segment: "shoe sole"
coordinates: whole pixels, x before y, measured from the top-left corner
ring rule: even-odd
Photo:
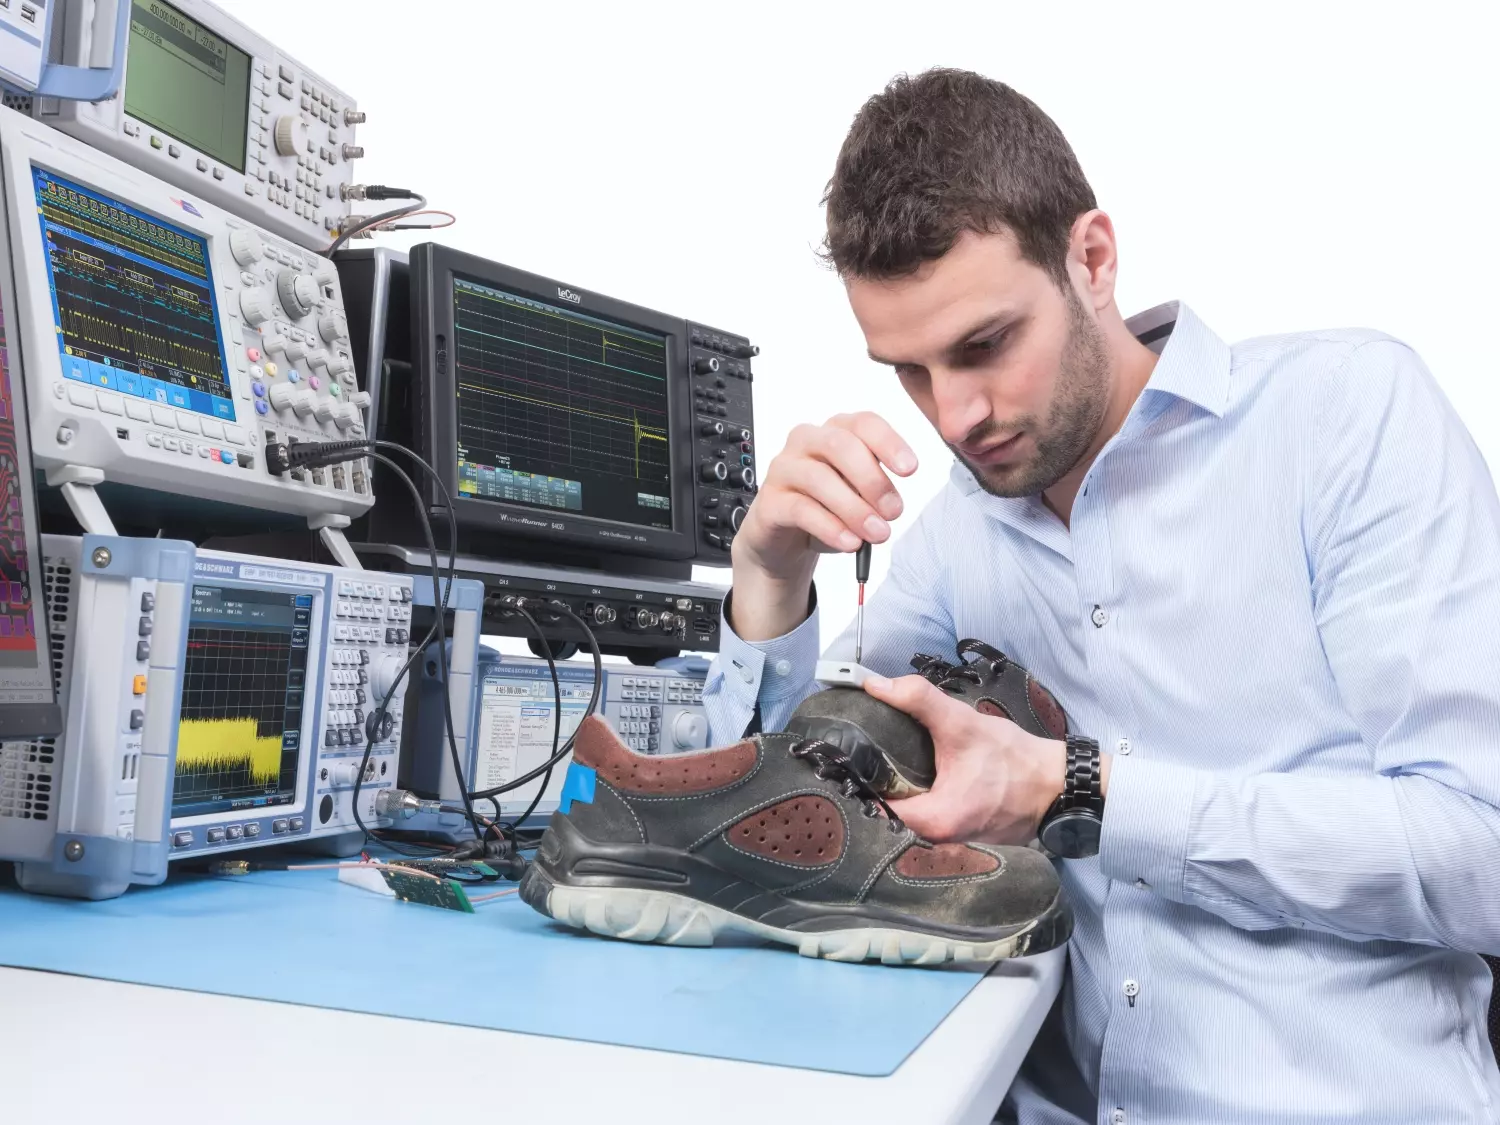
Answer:
[[[1004,936],[988,941],[968,940],[888,926],[859,926],[811,932],[780,928],[671,891],[635,887],[575,885],[560,882],[534,861],[524,874],[519,889],[520,897],[535,909],[570,927],[621,940],[681,946],[712,946],[719,934],[734,934],[791,946],[804,956],[851,962],[877,959],[889,965],[985,964],[1046,951],[1066,942],[1071,932],[1071,914],[1060,891],[1043,913]]]

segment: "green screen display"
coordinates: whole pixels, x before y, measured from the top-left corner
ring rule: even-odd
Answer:
[[[129,115],[180,140],[221,163],[243,173],[245,162],[251,57],[161,0],[135,0],[132,6],[124,108]]]

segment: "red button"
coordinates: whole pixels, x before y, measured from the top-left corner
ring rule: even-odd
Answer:
[[[260,362],[261,357],[261,353],[259,349],[255,347],[251,347],[246,350],[247,357],[251,363]]]

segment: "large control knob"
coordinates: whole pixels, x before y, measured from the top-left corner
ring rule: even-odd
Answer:
[[[269,399],[272,406],[278,411],[284,411],[292,407],[294,392],[289,384],[278,384],[272,386],[269,391]]]
[[[337,412],[337,408],[333,400],[328,398],[323,398],[318,401],[314,411],[314,415],[320,423],[328,423],[334,420]]]
[[[684,750],[706,749],[708,741],[708,729],[706,720],[703,716],[689,712],[680,712],[673,722],[671,730],[674,748]]]
[[[248,267],[260,259],[264,252],[264,245],[258,234],[254,230],[236,229],[231,232],[229,242],[231,253],[237,263],[244,267]]]
[[[702,480],[709,483],[722,482],[728,480],[728,466],[722,461],[705,462],[701,467],[700,474]]]
[[[352,359],[341,353],[333,356],[327,363],[327,370],[330,375],[336,376],[346,371],[351,371],[353,367]]]
[[[255,327],[269,320],[271,316],[271,301],[264,289],[257,287],[242,290],[240,296],[240,311],[248,325]]]
[[[318,259],[313,271],[314,280],[320,286],[332,283],[338,277],[336,264],[330,259],[324,257]]]
[[[359,421],[359,411],[348,402],[339,407],[334,417],[334,421],[341,430],[347,430]]]
[[[275,149],[280,156],[295,157],[302,151],[306,140],[306,130],[295,116],[284,115],[277,118],[273,127]]]
[[[720,362],[716,357],[706,356],[697,358],[693,363],[692,369],[695,374],[710,374],[718,372],[720,368]]]
[[[382,656],[371,671],[372,700],[382,700],[387,696],[395,683],[403,662],[397,655],[389,653]]]
[[[294,393],[292,399],[292,406],[297,415],[306,416],[312,413],[317,403],[317,395],[311,391],[300,391]]]
[[[284,348],[283,353],[290,362],[300,362],[307,354],[307,347],[303,342],[294,338],[290,338]]]
[[[359,762],[344,762],[335,765],[331,771],[329,780],[332,787],[339,788],[352,787],[355,783],[359,773]]]
[[[343,315],[335,311],[331,311],[323,314],[318,321],[318,327],[321,337],[329,343],[333,343],[347,336],[347,324]]]
[[[753,489],[755,482],[755,472],[752,466],[744,466],[737,471],[736,478],[739,484],[747,491]]]
[[[300,319],[309,313],[317,300],[317,287],[312,278],[307,275],[285,268],[277,274],[277,292],[283,308],[291,319]]]
[[[702,424],[700,427],[700,434],[707,436],[722,436],[725,431],[725,425],[721,422],[716,421]]]
[[[732,531],[738,531],[747,513],[747,508],[743,506],[738,506],[730,513],[729,520],[729,524]]]
[[[349,400],[350,404],[359,409],[363,409],[369,406],[372,400],[370,394],[364,391],[357,391],[349,396]]]

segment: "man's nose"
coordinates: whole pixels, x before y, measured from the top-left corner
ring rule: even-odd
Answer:
[[[935,371],[930,375],[936,410],[936,424],[941,437],[949,444],[959,444],[988,419],[991,413],[990,405],[977,381],[962,374]]]

